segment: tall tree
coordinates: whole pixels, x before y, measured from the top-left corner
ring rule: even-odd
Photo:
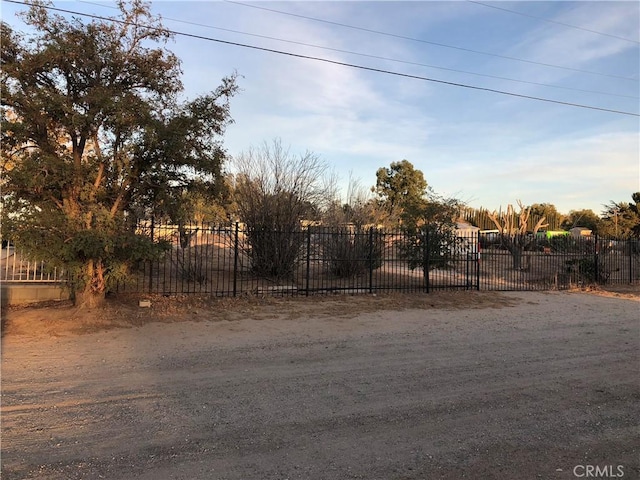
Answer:
[[[403,229],[405,233],[405,242],[400,245],[401,255],[406,258],[411,269],[421,267],[426,276],[428,269],[445,267],[458,246],[462,240],[458,237],[457,222],[463,203],[454,198],[443,198],[431,190],[427,190],[426,197],[414,203],[403,213]]]
[[[563,215],[559,213],[554,205],[550,203],[537,203],[532,205],[529,207],[530,213],[530,224],[535,225],[539,219],[544,217],[547,224],[547,230],[559,230],[564,219]]]
[[[611,201],[609,204],[605,205],[605,209],[602,213],[602,225],[600,233],[613,236],[620,238],[636,237],[640,237],[640,192],[636,192],[632,194],[632,202],[617,202]]]
[[[374,189],[389,217],[389,221],[394,223],[399,221],[404,213],[413,210],[420,210],[427,192],[427,184],[422,171],[415,169],[413,165],[407,160],[403,160],[399,162],[392,162],[389,168],[381,168],[377,170],[376,175],[377,180]]]
[[[522,262],[523,253],[529,246],[535,242],[535,235],[539,229],[547,226],[543,217],[537,220],[532,230],[532,234],[529,234],[531,211],[531,207],[525,207],[522,202],[518,200],[519,211],[517,213],[511,203],[507,207],[506,212],[493,212],[488,215],[498,230],[503,245],[510,253],[512,257],[514,270],[519,270],[523,269]]]
[[[94,20],[87,24],[76,18],[69,20],[49,12],[45,3],[33,0],[22,18],[35,32],[27,36],[15,32],[4,22],[1,27],[2,153],[4,159],[3,188],[5,203],[3,223],[29,252],[65,269],[70,273],[72,292],[77,304],[95,305],[103,298],[110,280],[129,265],[152,251],[151,245],[135,233],[130,224],[137,214],[162,209],[170,212],[195,176],[215,190],[225,155],[220,139],[229,121],[229,99],[236,91],[235,75],[225,78],[215,90],[190,102],[180,103],[178,97],[182,90],[179,59],[160,45],[172,38],[142,0],[128,2],[118,1],[119,15],[111,20]]]
[[[583,209],[579,210],[571,210],[567,216],[562,222],[561,227],[566,230],[576,227],[585,227],[591,230],[595,233],[598,232],[601,221],[600,217],[591,209]]]

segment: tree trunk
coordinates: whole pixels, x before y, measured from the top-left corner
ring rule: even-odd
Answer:
[[[72,298],[74,305],[78,308],[88,308],[90,309],[100,307],[104,303],[105,299],[105,292],[94,292],[90,290],[84,289],[86,290],[73,292]]]
[[[508,245],[507,248],[511,255],[513,260],[513,266],[514,270],[521,270],[522,268],[522,249],[517,246],[513,245]]]
[[[99,306],[104,302],[106,287],[104,275],[104,267],[101,260],[88,260],[85,265],[83,274],[85,281],[83,286],[77,285],[72,291],[71,297],[75,306],[79,308],[95,308]]]

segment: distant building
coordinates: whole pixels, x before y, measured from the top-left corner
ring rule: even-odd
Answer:
[[[480,230],[481,229],[465,221],[460,220],[456,222],[456,228],[458,236],[463,237],[470,237],[475,238]]]
[[[592,230],[585,227],[582,227],[578,226],[571,229],[570,230],[571,234],[576,238],[579,238],[585,236],[591,236],[592,234]]]

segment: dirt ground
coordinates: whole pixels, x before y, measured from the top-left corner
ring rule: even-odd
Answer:
[[[635,287],[616,292],[473,292],[277,299],[151,298],[152,308],[139,308],[137,296],[112,298],[103,309],[78,312],[65,303],[3,311],[2,364],[2,479],[186,479],[573,479],[595,465],[615,479],[640,477],[638,419],[640,415],[640,291]]]

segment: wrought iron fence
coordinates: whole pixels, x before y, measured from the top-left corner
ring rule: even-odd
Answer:
[[[519,240],[520,249],[509,249],[508,243],[494,234],[468,233],[453,237],[438,237],[421,231],[412,235],[404,231],[363,228],[348,225],[335,228],[311,225],[294,231],[253,231],[239,224],[223,226],[201,224],[171,225],[151,221],[138,224],[139,231],[155,241],[166,241],[171,247],[160,260],[141,263],[128,280],[115,285],[114,291],[162,294],[206,294],[215,296],[264,295],[304,295],[333,293],[420,292],[443,289],[512,291],[562,289],[589,284],[636,284],[640,282],[640,239],[619,240],[594,236],[548,238],[543,235]],[[0,259],[1,281],[6,282],[65,282],[63,271],[47,269],[45,263],[28,261],[9,242],[4,243]]]
[[[306,295],[322,293],[371,293],[384,291],[423,292],[438,289],[491,290],[511,291],[561,289],[590,284],[626,284],[640,282],[640,243],[638,239],[618,240],[593,236],[550,238],[542,236],[528,238],[519,252],[511,252],[502,240],[478,232],[457,236],[455,240],[430,237],[421,233],[411,237],[404,231],[372,228],[307,226],[296,231],[252,231],[238,224],[232,226],[184,225],[180,227],[149,222],[141,227],[154,239],[168,240],[172,248],[161,260],[144,264],[132,281],[118,285],[116,290],[168,294],[197,293],[221,296],[236,296],[245,294],[272,295]],[[411,244],[414,248],[413,253],[406,247]]]

